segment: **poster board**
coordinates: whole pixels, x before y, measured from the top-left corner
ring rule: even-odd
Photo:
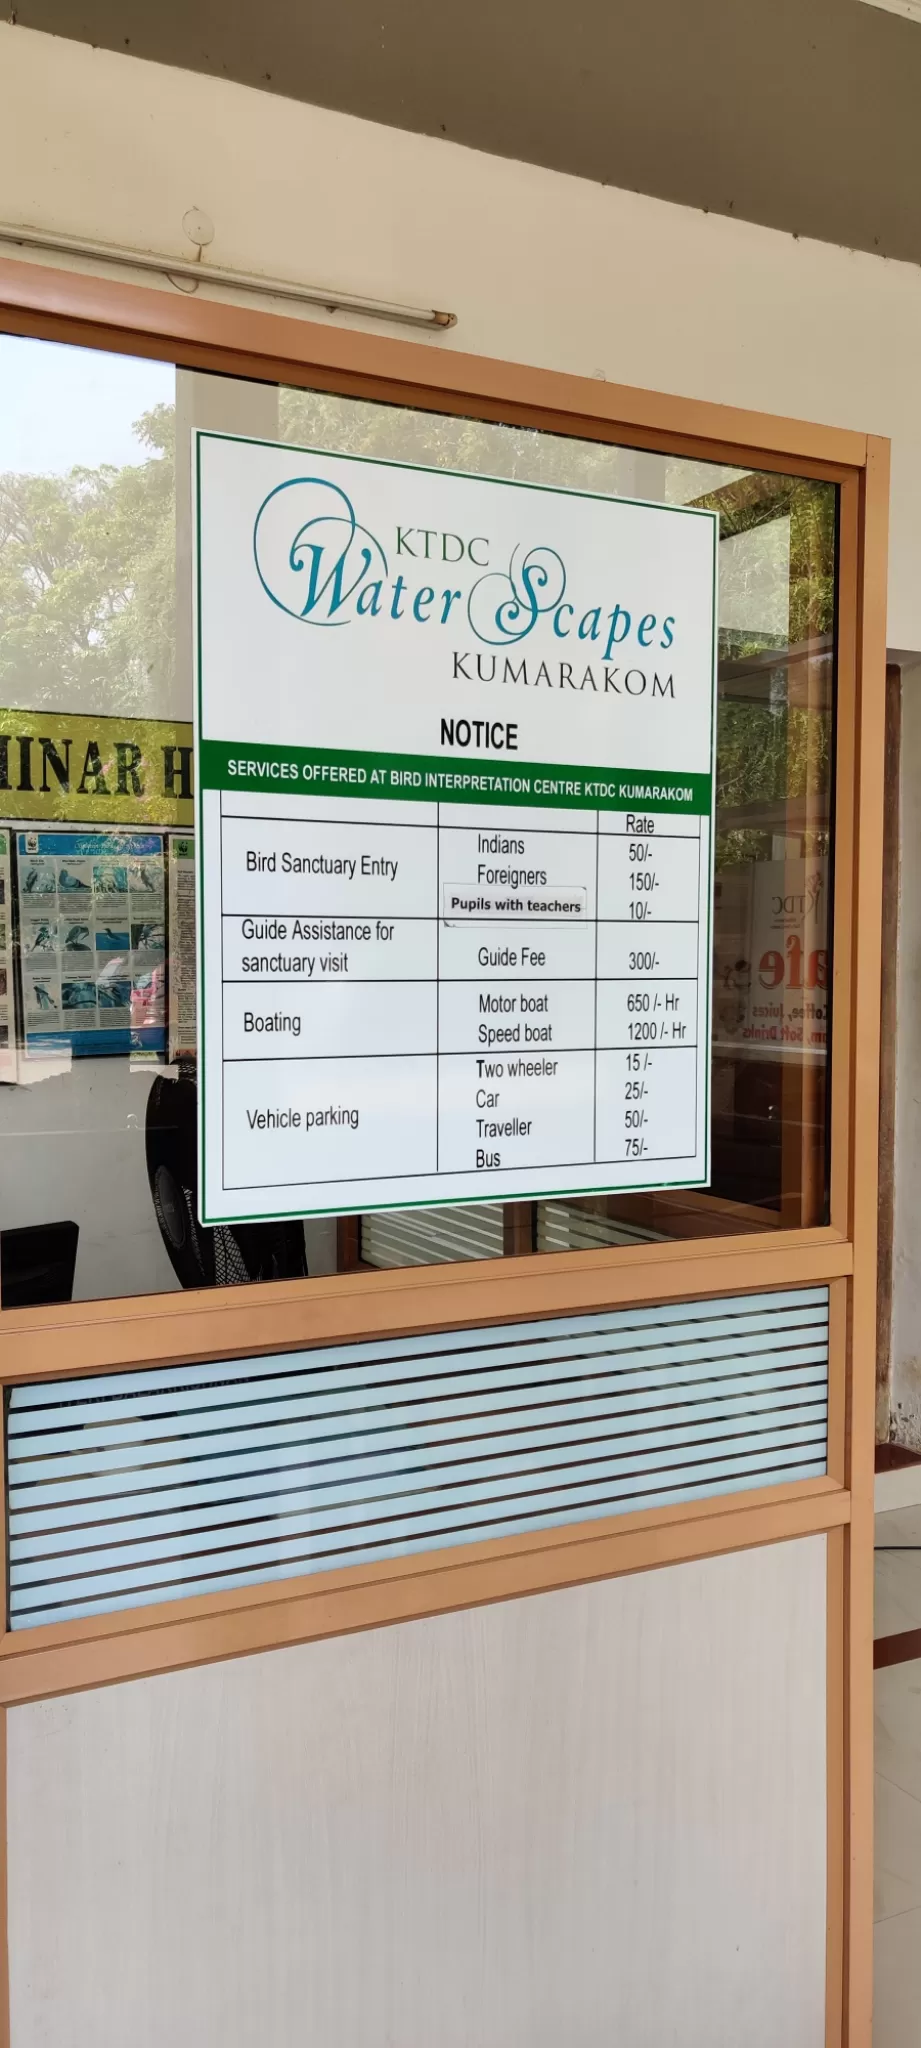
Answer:
[[[490,1201],[706,1184],[709,1174],[710,964],[718,519],[709,511],[644,504],[199,432],[196,436],[196,780],[199,832],[200,1219],[205,1223],[474,1200]]]
[[[775,1059],[824,1058],[827,1052],[829,1004],[828,906],[828,858],[825,853],[742,863],[725,868],[717,877],[720,939],[714,962],[715,999],[714,1046],[737,1055]]]
[[[0,826],[0,1082],[14,1082],[17,1077],[17,1062],[14,977],[12,866],[11,832],[4,826]]]
[[[23,1045],[27,1059],[68,1049],[72,1057],[163,1052],[166,1043],[165,1016],[166,945],[164,891],[164,844],[162,834],[107,831],[76,832],[24,829],[16,834],[17,898]]]
[[[193,1059],[196,1051],[196,936],[194,839],[190,836],[171,834],[168,839],[167,868],[169,960],[168,989],[168,1055],[171,1063]]]

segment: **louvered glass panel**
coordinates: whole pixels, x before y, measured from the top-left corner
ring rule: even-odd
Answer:
[[[14,1628],[272,1580],[816,1475],[826,1471],[828,1292],[823,1287],[340,1346],[254,1359],[209,1362],[14,1388],[7,1419],[10,1615]]]
[[[661,1241],[664,1234],[648,1227],[614,1218],[592,1209],[588,1200],[577,1203],[549,1202],[537,1204],[536,1250],[541,1251],[560,1251],[593,1249],[615,1245]]]
[[[361,1220],[361,1258],[367,1264],[381,1269],[477,1258],[500,1258],[503,1254],[503,1209],[501,1204],[475,1203],[461,1205],[366,1213]]]

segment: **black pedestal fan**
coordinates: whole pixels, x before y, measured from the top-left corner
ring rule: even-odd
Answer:
[[[202,1226],[197,1217],[198,1178],[196,1124],[196,1083],[192,1072],[182,1072],[177,1079],[158,1074],[149,1093],[146,1116],[146,1162],[152,1198],[162,1238],[174,1270],[183,1288],[236,1285],[256,1281],[306,1276],[308,1270],[302,1223],[296,1222]]]

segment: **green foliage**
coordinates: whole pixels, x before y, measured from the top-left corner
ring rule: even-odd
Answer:
[[[279,392],[279,429],[281,438],[296,444],[339,452],[594,492],[638,496],[635,452],[617,445],[465,417],[356,400],[344,401],[333,394],[285,387]],[[652,497],[665,488],[667,459],[656,456],[640,458],[647,463],[646,492]]]
[[[773,837],[802,839],[802,852],[810,856],[828,851],[827,800],[831,785],[831,671],[836,559],[836,490],[829,483],[753,472],[701,501],[719,512],[721,537],[757,533],[759,543],[734,561],[736,607],[747,576],[760,579],[773,560],[775,574],[787,573],[789,629],[782,645],[739,631],[721,632],[717,762],[717,867],[770,857]],[[805,797],[815,797],[816,828],[804,833]]]
[[[114,712],[157,716],[172,676],[174,659],[175,579],[174,413],[163,403],[144,415],[134,429],[149,453],[138,465],[75,468],[62,477],[9,474],[0,477],[0,701],[31,707],[95,709],[100,701]]]
[[[831,719],[826,710],[786,704],[786,668],[781,664],[773,673],[781,686],[775,702],[745,702],[722,697],[718,718],[716,863],[719,868],[746,860],[769,857],[773,832],[785,837],[785,804],[810,796],[821,798],[830,788]],[[824,828],[805,835],[802,851],[808,856],[828,851],[828,831]],[[746,821],[726,830],[726,812],[741,814]],[[797,815],[801,817],[806,806],[796,804]],[[789,819],[789,836],[795,836],[795,826]],[[820,801],[815,808],[820,816],[825,808]]]

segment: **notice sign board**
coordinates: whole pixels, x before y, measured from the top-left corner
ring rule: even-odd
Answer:
[[[199,1102],[203,1223],[707,1183],[717,522],[715,515],[203,433],[196,434],[197,568],[196,784],[199,824]]]

